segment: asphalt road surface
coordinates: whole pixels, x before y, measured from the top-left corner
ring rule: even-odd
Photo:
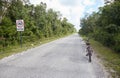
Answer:
[[[30,49],[21,53],[10,56],[0,60],[0,78],[107,78],[107,77],[104,70],[102,66],[97,60],[93,55],[92,59],[92,63],[89,63],[88,61],[88,57],[84,55],[86,55],[85,49],[86,47],[84,42],[80,36],[76,34],[70,36],[56,40],[46,44],[44,44],[35,48]]]

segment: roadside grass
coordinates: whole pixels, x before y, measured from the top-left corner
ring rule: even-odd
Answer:
[[[96,55],[98,56],[96,57],[100,59],[102,64],[104,65],[106,70],[109,72],[112,77],[113,78],[120,78],[120,53],[115,52],[111,49],[94,40],[92,39],[90,39],[90,43],[92,47],[93,48]],[[87,39],[87,37],[82,35],[83,40],[86,41]]]
[[[96,41],[92,40],[90,40],[91,45],[96,53],[98,58],[100,58],[102,62],[106,69],[107,71],[108,69],[108,71],[112,76],[114,78],[120,78],[120,54],[116,52],[115,52],[109,48],[104,46],[100,43]]]
[[[25,51],[31,48],[33,48],[41,45],[47,43],[58,39],[66,36],[69,36],[70,34],[67,35],[54,37],[46,38],[45,38],[41,40],[31,41],[33,42],[27,42],[24,44],[22,44],[22,49],[20,45],[21,44],[18,44],[14,46],[9,46],[5,48],[1,47],[0,48],[0,59],[5,58],[3,57],[7,57],[11,55]]]

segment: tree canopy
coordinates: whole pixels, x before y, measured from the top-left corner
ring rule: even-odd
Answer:
[[[113,49],[118,52],[120,52],[120,21],[119,23],[120,19],[120,1],[118,0],[113,0],[115,1],[108,3],[110,4],[106,4],[104,7],[100,7],[98,12],[95,12],[90,15],[86,17],[81,19],[81,30],[80,28],[79,33],[93,38],[98,41],[107,46]]]
[[[47,4],[42,2],[39,5],[35,6],[31,4],[30,3],[28,0],[0,0],[0,44],[1,42],[0,46],[3,46],[14,45],[18,43],[19,43],[19,37],[20,33],[16,31],[16,20],[23,19],[25,23],[25,30],[22,34],[24,40],[23,43],[30,41],[34,41],[38,39],[48,38],[50,37],[57,36],[61,36],[67,34],[69,34],[75,32],[75,30],[74,25],[70,23],[66,20],[65,19],[67,18],[62,19],[60,12],[55,11],[52,9],[45,9],[47,8]]]

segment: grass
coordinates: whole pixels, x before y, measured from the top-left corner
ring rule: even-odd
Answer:
[[[101,61],[105,67],[108,72],[110,73],[113,78],[120,78],[120,53],[115,52],[111,49],[94,40],[91,39],[90,41],[91,45],[93,48],[95,52],[95,53],[100,60],[101,58]],[[82,36],[83,40],[85,40],[86,42],[87,38],[86,36]]]
[[[28,49],[36,47],[49,42],[63,37],[70,35],[69,33],[68,35],[66,35],[58,37],[45,38],[41,40],[37,40],[33,42],[28,42],[22,45],[22,49],[20,45],[21,44],[14,45],[16,46],[11,46],[4,48],[1,46],[0,47],[0,59],[5,58],[3,57],[7,57],[14,54],[22,52]]]
[[[93,40],[90,40],[90,42],[94,50],[97,54],[97,57],[100,58],[105,67],[108,71],[109,73],[110,71],[110,75],[111,74],[113,78],[120,78],[120,54],[115,52],[109,48],[104,46],[98,42]]]

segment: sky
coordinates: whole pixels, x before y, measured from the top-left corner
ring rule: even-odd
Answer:
[[[80,19],[84,17],[86,14],[90,14],[95,11],[96,13],[98,10],[98,8],[104,6],[104,0],[30,0],[30,3],[36,5],[40,4],[40,2],[43,2],[47,4],[47,9],[51,8],[56,11],[59,11],[62,15],[62,17],[66,17],[68,20],[68,22],[72,23],[78,31],[80,28]]]

